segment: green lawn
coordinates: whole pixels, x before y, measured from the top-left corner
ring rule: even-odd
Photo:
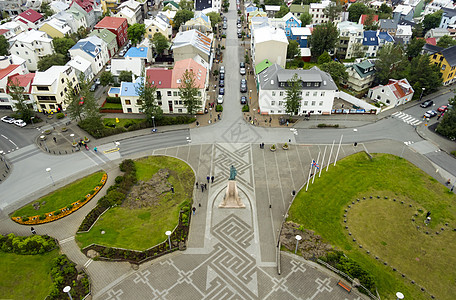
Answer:
[[[106,124],[115,124],[117,128],[118,127],[126,127],[124,126],[128,123],[139,123],[144,122],[145,119],[127,119],[119,118],[119,122],[117,124],[115,118],[105,118],[103,119],[103,123],[106,127]]]
[[[132,209],[120,206],[112,208],[100,218],[88,233],[77,234],[77,240],[82,248],[92,243],[96,243],[101,245],[117,247],[138,250],[144,250],[164,241],[167,237],[164,233],[168,230],[173,230],[178,223],[179,205],[186,200],[191,200],[192,196],[193,186],[195,178],[192,169],[184,162],[175,158],[163,156],[152,156],[135,161],[138,180],[145,181],[149,180],[158,170],[166,168],[170,170],[170,176],[168,180],[174,187],[175,193],[168,192],[163,194],[158,205],[151,207],[136,209]],[[105,231],[105,234],[101,235],[101,231]]]
[[[51,261],[59,255],[59,251],[57,249],[47,253],[38,255],[22,255],[0,252],[0,263],[1,267],[0,278],[0,299],[36,299],[40,300],[45,299],[51,290],[52,280],[50,275],[51,265]]]
[[[106,109],[117,109],[122,110],[122,104],[120,103],[110,103],[106,102],[102,107]]]
[[[299,192],[289,212],[289,220],[299,223],[321,235],[326,241],[341,249],[350,257],[358,262],[375,277],[377,287],[382,298],[393,299],[394,292],[401,291],[406,295],[406,299],[422,299],[427,297],[416,288],[403,279],[389,267],[384,266],[368,255],[364,249],[368,249],[400,270],[426,288],[439,299],[452,299],[456,292],[454,281],[456,277],[456,270],[443,267],[455,264],[454,252],[456,248],[456,243],[452,232],[446,232],[439,236],[430,237],[417,231],[411,219],[418,208],[422,210],[417,218],[422,226],[426,211],[432,211],[432,222],[429,229],[435,231],[447,222],[451,224],[449,229],[456,227],[456,208],[453,204],[456,198],[448,189],[407,161],[399,157],[383,154],[375,154],[373,160],[369,160],[365,152],[342,159],[336,167],[332,167],[311,185],[307,193],[303,190]],[[352,242],[344,228],[343,216],[346,206],[360,197],[378,196],[401,199],[414,207],[383,199],[363,200],[348,212],[348,224],[353,235],[364,246],[362,251]]]
[[[23,216],[28,216],[28,217],[42,214],[54,211],[63,208],[76,201],[84,199],[85,195],[92,192],[95,187],[100,184],[104,172],[100,171],[92,174],[55,191],[37,200],[30,203],[13,213],[12,217]],[[35,203],[40,202],[40,207],[37,211],[33,206],[33,203]]]

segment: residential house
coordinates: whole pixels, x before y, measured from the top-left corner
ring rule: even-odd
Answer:
[[[125,8],[120,9],[118,13],[113,16],[120,18],[124,18],[126,19],[129,26],[136,24],[136,17],[134,12],[127,7],[123,7]]]
[[[25,64],[25,60],[13,55],[9,56],[0,56],[0,109],[14,109],[14,104],[11,97],[8,93],[8,87],[9,77],[19,74],[20,75],[27,74],[28,72]]]
[[[432,55],[439,52],[443,50],[444,48],[431,44],[427,43],[423,46],[421,53],[424,54],[428,55]]]
[[[407,80],[405,78],[400,80],[390,79],[388,85],[380,85],[376,87],[369,89],[368,96],[371,99],[385,104],[389,107],[395,107],[406,103],[413,99],[414,90]]]
[[[44,19],[44,16],[36,11],[32,9],[29,9],[19,14],[14,20],[18,22],[25,29],[23,30],[38,29]]]
[[[294,113],[298,115],[307,114],[330,114],[333,106],[334,98],[338,89],[330,75],[315,67],[308,70],[298,70],[284,69],[277,64],[274,64],[260,73],[257,78],[258,86],[259,110],[261,114],[286,114],[286,109],[285,107],[288,82],[296,73],[300,81],[301,89],[301,104],[299,110]]]
[[[87,36],[96,36],[105,42],[107,46],[107,49],[109,58],[113,57],[117,52],[119,48],[118,47],[116,38],[115,34],[110,31],[107,29],[95,29]]]
[[[41,0],[29,1],[31,0],[0,0],[0,11],[5,12],[11,17],[12,17],[16,16],[25,11],[29,9],[39,10],[41,6],[42,2]]]
[[[291,35],[290,40],[295,40],[299,43],[299,47],[302,48],[308,48],[309,46],[309,41],[312,33],[309,27],[294,27],[292,28],[291,29]]]
[[[438,42],[438,39],[446,35],[449,35],[450,33],[449,28],[433,28],[426,32],[426,33],[424,37],[427,38],[435,38]]]
[[[11,21],[0,24],[0,29],[3,29],[8,31],[4,33],[5,38],[9,39],[8,40],[24,31],[24,30],[18,22],[14,21]]]
[[[25,103],[28,107],[35,111],[39,110],[38,109],[34,100],[34,98],[31,93],[32,88],[32,84],[36,73],[27,73],[25,74],[15,74],[8,77],[8,82],[7,91],[9,94],[10,88],[13,84],[17,86],[22,87],[24,93]],[[15,105],[16,101],[11,98],[11,108],[14,112],[16,110]]]
[[[396,33],[398,23],[396,20],[392,19],[380,19],[379,23],[380,27],[380,29],[379,27],[380,32],[387,32],[392,36],[394,36]]]
[[[291,4],[289,8],[291,13],[297,18],[300,19],[301,15],[305,13],[309,13],[310,6],[308,5],[295,4]]]
[[[79,6],[85,13],[86,23],[87,21],[87,27],[93,28],[93,27],[96,23],[99,17],[101,17],[101,8],[97,1],[95,0],[72,0],[71,7],[75,6]]]
[[[325,14],[325,10],[332,2],[328,0],[324,0],[320,3],[310,3],[309,13],[311,14],[312,18],[312,23],[315,24],[320,24],[329,22],[329,17]],[[341,19],[340,16],[333,20],[334,23],[339,23]]]
[[[91,36],[84,39],[79,40],[69,51],[71,57],[73,58],[79,56],[85,59],[91,63],[92,70],[93,74],[97,74],[102,70],[109,59],[109,55],[107,50],[107,46],[105,42],[99,38],[95,36]]]
[[[215,11],[220,12],[222,7],[222,1],[220,0],[195,0],[195,11],[204,11],[204,10],[212,8],[214,12]]]
[[[124,10],[128,9],[129,10],[134,14],[131,18],[131,22],[128,22],[129,26],[130,25],[137,23],[142,23],[143,19],[144,19],[145,13],[143,9],[142,10],[143,4],[142,6],[140,2],[133,0],[129,0],[120,4],[117,8],[121,10],[116,14],[118,14]],[[121,16],[115,15],[119,17],[123,17],[125,16]]]
[[[406,5],[398,5],[393,11],[393,20],[395,20],[397,24],[401,19],[404,19],[410,21],[412,21],[414,16],[414,9],[412,6]]]
[[[38,69],[37,66],[39,59],[46,55],[55,54],[53,43],[51,38],[45,32],[34,30],[29,31],[25,31],[14,37],[10,39],[10,53],[26,59],[26,64],[29,71],[35,71]]]
[[[55,38],[62,38],[66,36],[64,35],[70,34],[73,32],[70,26],[64,21],[59,19],[53,18],[52,18],[47,21],[43,22],[39,30],[47,33],[50,37]]]
[[[179,4],[177,2],[170,0],[168,0],[163,2],[163,9],[175,11],[177,12],[180,8]]]
[[[152,49],[148,47],[132,47],[125,53],[124,57],[127,57],[138,58],[144,61],[144,63],[148,63],[152,62]]]
[[[167,11],[162,11],[157,14],[156,17],[160,17],[159,16],[165,20],[168,19],[167,23],[171,25],[173,25],[173,21],[175,16],[177,12],[178,11],[169,10],[165,10]]]
[[[56,14],[67,10],[70,6],[69,4],[62,1],[53,1],[49,3],[50,9]]]
[[[259,63],[265,59],[267,59],[272,63],[277,64],[283,68],[285,67],[286,59],[286,54],[288,45],[288,41],[285,34],[284,30],[270,27],[262,27],[254,30],[252,36],[251,42],[252,44],[251,46],[253,66]]]
[[[111,61],[111,72],[114,77],[118,81],[117,79],[120,74],[120,72],[125,71],[133,72],[131,73],[136,77],[140,77],[145,67],[145,60],[142,59],[137,57],[123,57],[119,58],[113,58]]]
[[[80,20],[76,20],[74,14],[68,12],[69,8],[67,11],[63,11],[55,14],[51,17],[59,20],[62,22],[64,22],[71,28],[71,32],[77,32],[78,28],[82,26],[84,26],[80,24],[85,24],[83,20],[85,19],[83,18]]]
[[[456,45],[448,48],[441,50],[431,55],[430,56],[430,63],[432,64],[439,65],[440,69],[440,73],[442,74],[443,84],[448,85],[456,81],[456,72]]]
[[[88,21],[88,16],[87,12],[83,10],[80,6],[76,4],[77,5],[71,5],[70,8],[64,12],[70,15],[71,15],[77,29],[81,27],[86,28],[90,27]]]
[[[212,59],[211,55],[212,51],[212,34],[208,36],[202,33],[197,30],[191,30],[183,32],[178,32],[173,41],[171,48],[173,52],[174,60],[175,62],[186,59],[193,58],[197,55],[201,56],[207,63],[212,64]]]
[[[441,9],[443,11],[439,27],[442,28],[447,28],[452,25],[455,25],[456,23],[456,9],[452,8],[447,8],[445,7]]]
[[[364,14],[362,15],[361,15],[358,23],[364,25],[365,25],[367,19],[372,21],[372,24],[378,24],[379,21],[378,16],[379,15],[370,15]]]
[[[244,9],[245,17],[245,19],[248,20],[249,15],[254,12],[257,11],[259,11],[258,7],[254,6],[249,6]]]
[[[412,27],[409,25],[399,25],[398,24],[396,33],[395,38],[399,38],[403,40],[403,44],[408,45],[412,37]]]
[[[294,28],[300,28],[302,22],[290,12],[289,11],[286,15],[281,18],[270,18],[269,21],[270,26],[275,28],[279,28],[284,30],[287,37],[290,38],[291,36],[291,29]]]
[[[337,51],[338,56],[347,59],[351,59],[356,48],[361,49],[363,41],[363,25],[348,21],[344,21],[337,24],[337,28],[339,32],[339,45]]]
[[[160,33],[164,36],[169,39],[171,39],[172,35],[172,27],[169,23],[168,19],[158,15],[151,19],[146,19],[144,20],[145,28],[146,32],[145,30],[144,38],[148,39],[152,39],[155,33]]]
[[[121,82],[120,91],[120,96],[123,112],[124,113],[142,113],[142,102],[139,98],[138,92],[142,82],[144,81],[144,77],[139,77],[133,82]]]
[[[71,66],[74,70],[76,74],[77,77],[79,78],[80,75],[83,74],[83,76],[86,80],[90,81],[94,78],[94,74],[92,70],[92,65],[91,61],[87,60],[82,57],[78,55],[75,55],[71,60],[66,63],[67,66]]]
[[[117,43],[120,49],[125,43],[126,43],[128,38],[127,32],[128,24],[127,26],[127,21],[125,18],[121,18],[113,17],[106,16],[99,22],[95,25],[94,29],[107,29],[116,35]]]
[[[452,8],[453,6],[453,1],[451,0],[434,0],[429,3],[426,6],[423,13],[423,17],[429,14],[432,14],[442,9],[443,8]]]
[[[363,49],[365,53],[365,57],[376,57],[377,55],[378,50],[382,48],[385,45],[390,43],[394,43],[394,39],[388,32],[374,31],[364,31],[363,36]]]
[[[250,19],[249,27],[251,32],[255,31],[253,30],[255,29],[265,27],[270,27],[269,21],[270,19],[266,17],[254,17]]]
[[[247,22],[250,26],[251,22],[251,19],[257,17],[267,17],[266,11],[265,13],[262,9],[259,10],[257,10],[250,13],[249,14],[247,18]]]
[[[278,5],[265,5],[265,12],[267,13],[268,17],[269,18],[273,18],[278,11],[280,10],[280,6]]]
[[[354,90],[358,92],[370,87],[375,78],[375,65],[368,60],[364,60],[364,61],[350,65],[346,69],[348,76],[348,78],[343,84],[347,85]]]
[[[201,12],[196,12],[194,17],[186,22],[186,23],[181,25],[180,31],[186,31],[190,30],[195,29],[207,35],[211,33],[212,31],[212,27],[210,19],[208,16]]]
[[[121,0],[100,0],[101,2],[101,6],[104,13],[107,13],[109,10],[112,14],[116,14],[119,11],[118,6],[122,3]]]

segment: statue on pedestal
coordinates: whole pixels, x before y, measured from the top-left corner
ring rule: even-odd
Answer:
[[[230,169],[230,174],[228,184],[225,195],[223,200],[219,206],[219,208],[245,208],[245,206],[242,202],[239,196],[239,194],[236,183],[235,178],[237,174],[236,168],[232,165]]]

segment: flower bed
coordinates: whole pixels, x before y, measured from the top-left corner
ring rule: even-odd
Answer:
[[[87,194],[83,199],[72,203],[66,207],[47,213],[30,217],[11,217],[12,220],[20,224],[25,225],[33,225],[46,223],[54,221],[62,218],[74,212],[83,206],[91,200],[101,189],[105,185],[107,178],[106,172],[102,177],[100,184],[94,188],[92,193]]]

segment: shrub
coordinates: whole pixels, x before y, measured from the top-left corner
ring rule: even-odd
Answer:
[[[73,205],[71,204],[66,207],[66,208],[70,210],[73,208]]]
[[[65,114],[61,112],[59,113],[57,113],[56,116],[57,119],[63,119],[65,116]]]
[[[223,110],[223,106],[219,104],[215,106],[217,107],[215,108],[216,112],[222,112]]]
[[[58,215],[62,212],[59,210],[57,210],[53,212],[53,215],[57,216]]]
[[[249,106],[248,105],[244,105],[242,108],[242,112],[249,112]]]
[[[0,249],[4,252],[10,252],[23,255],[32,255],[46,252],[51,250],[55,248],[56,246],[55,240],[47,236],[34,235],[25,237],[21,236],[17,236],[12,233],[6,236],[0,236]]]
[[[122,104],[121,103],[121,98],[119,97],[106,97],[106,103]]]
[[[22,221],[27,222],[25,221],[29,221],[29,218],[25,216],[23,218],[22,216]]]
[[[115,183],[118,184],[120,184],[123,180],[124,179],[123,176],[117,176],[115,179]]]
[[[43,214],[39,216],[39,220],[45,220],[46,218],[46,214]]]

